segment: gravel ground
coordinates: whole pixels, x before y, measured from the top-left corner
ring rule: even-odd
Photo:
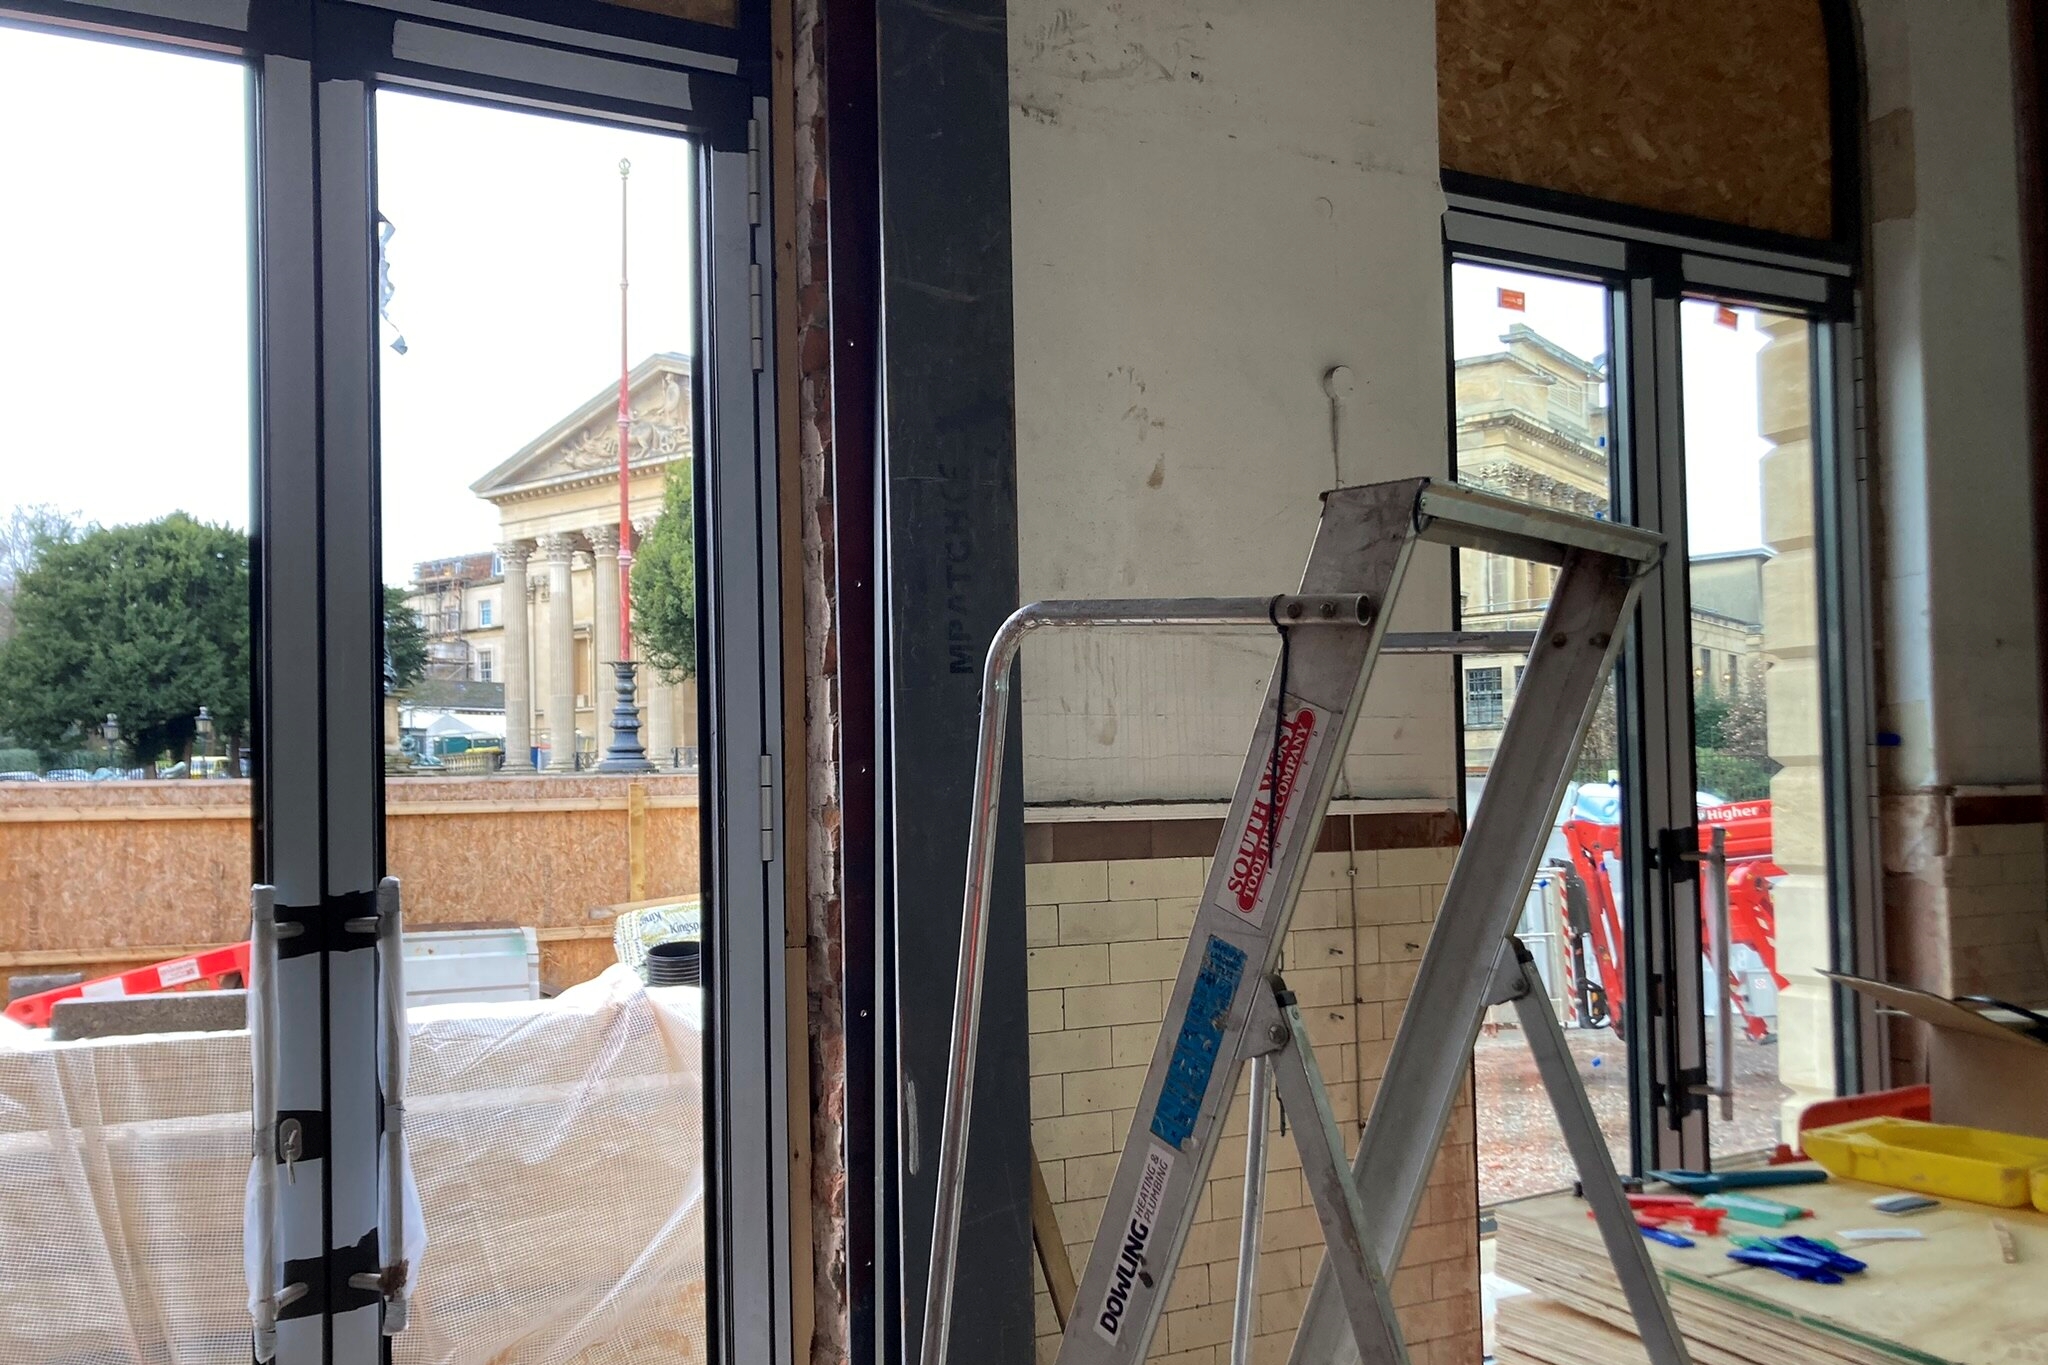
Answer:
[[[1576,1176],[1533,1059],[1518,1029],[1504,1026],[1496,1035],[1481,1037],[1474,1051],[1478,1164],[1481,1206],[1569,1187]],[[1778,1085],[1776,1045],[1753,1043],[1737,1036],[1736,1118],[1730,1124],[1714,1119],[1712,1146],[1715,1152],[1742,1152],[1769,1148],[1778,1141],[1779,1103],[1790,1092]],[[1567,1038],[1597,1117],[1620,1166],[1626,1170],[1628,1090],[1624,1044],[1611,1030],[1567,1030]]]

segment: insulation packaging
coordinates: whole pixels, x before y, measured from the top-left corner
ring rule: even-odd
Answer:
[[[550,1001],[414,1007],[409,1013],[407,1132],[428,1242],[415,1271],[409,1326],[391,1345],[401,1365],[680,1365],[704,1359],[704,1192],[699,995],[690,987],[650,991],[621,966]],[[247,1033],[161,1035],[55,1044],[27,1031],[0,1031],[0,1362],[76,1365],[244,1365],[251,1349],[243,1259],[244,1188],[249,1169],[249,1045]]]

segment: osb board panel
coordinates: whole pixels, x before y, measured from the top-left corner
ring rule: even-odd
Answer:
[[[738,0],[608,0],[609,3],[681,19],[727,27],[736,27],[738,23]]]
[[[0,954],[64,950],[133,953],[132,966],[174,954],[157,950],[246,938],[250,853],[249,790],[246,782],[19,784],[0,787]],[[629,901],[626,778],[576,777],[398,779],[389,785],[386,833],[390,869],[403,879],[410,924],[503,924],[562,929],[596,929],[607,962],[610,907]],[[699,891],[701,859],[696,778],[648,777],[645,900]],[[565,972],[581,966],[593,950],[551,942],[545,960]],[[586,806],[581,809],[521,809],[525,801]],[[119,969],[122,963],[79,963],[94,976]]]
[[[1718,4],[1686,4],[1668,0],[1440,0],[1438,7],[1439,116],[1442,163],[1449,169],[1590,197],[1813,238],[1831,234],[1831,153],[1828,56],[1818,0],[1731,0]]]
[[[607,937],[602,939],[544,942],[541,946],[541,981],[544,994],[552,996],[578,983],[590,980],[618,960],[611,939]]]

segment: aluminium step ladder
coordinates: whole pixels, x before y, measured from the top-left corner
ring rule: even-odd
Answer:
[[[1060,1365],[1135,1365],[1145,1359],[1244,1064],[1254,1067],[1233,1363],[1248,1359],[1270,1082],[1290,1118],[1327,1248],[1290,1357],[1294,1365],[1407,1360],[1388,1290],[1488,1004],[1515,1005],[1653,1365],[1688,1365],[1687,1353],[1532,961],[1511,932],[1643,579],[1662,556],[1660,536],[1445,483],[1416,478],[1328,492],[1299,593],[1266,598],[1044,602],[1019,609],[995,636],[987,663],[921,1363],[945,1365],[986,943],[986,908],[1011,663],[1028,632],[1045,627],[1269,624],[1282,646],[1058,1357]],[[1527,668],[1481,804],[1460,850],[1354,1162],[1350,1164],[1299,1011],[1276,967],[1375,659],[1383,652],[1498,652],[1527,648]],[[1395,635],[1385,628],[1413,550],[1430,542],[1548,563],[1560,570],[1550,604],[1535,636]]]

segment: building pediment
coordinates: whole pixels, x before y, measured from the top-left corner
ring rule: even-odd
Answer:
[[[605,388],[470,486],[478,496],[496,502],[616,473],[618,457],[617,386]],[[655,467],[690,456],[692,451],[691,364],[689,357],[659,352],[637,364],[628,376],[630,413],[628,461],[631,468]]]

